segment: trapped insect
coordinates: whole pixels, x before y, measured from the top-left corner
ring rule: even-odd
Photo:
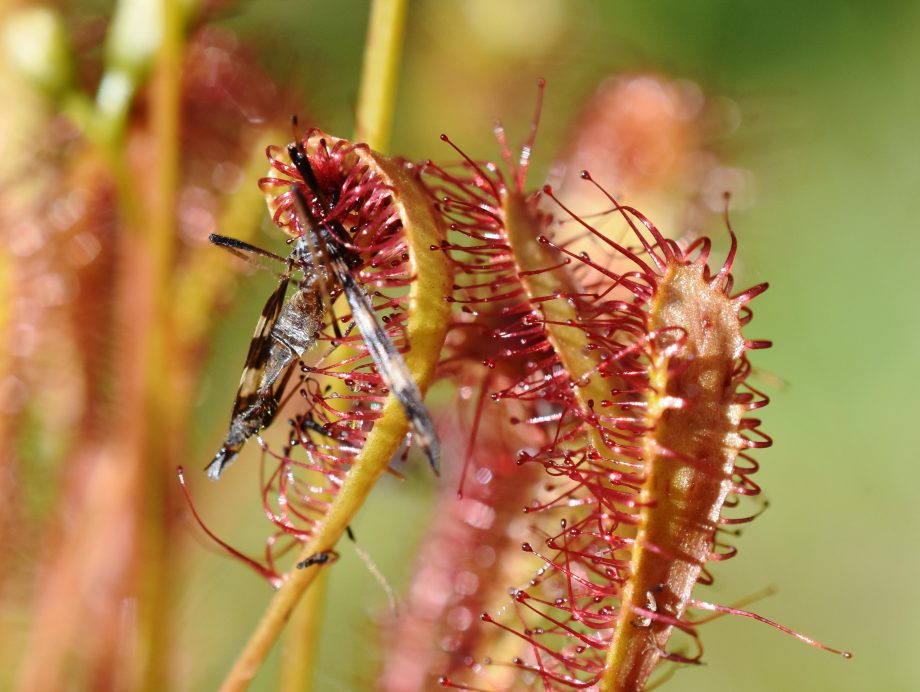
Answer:
[[[232,412],[229,428],[223,444],[207,467],[208,476],[217,481],[225,467],[233,461],[248,439],[270,424],[277,414],[285,388],[296,363],[304,353],[315,346],[326,312],[325,297],[331,303],[329,284],[335,284],[345,295],[355,323],[384,384],[400,403],[413,431],[415,441],[425,453],[434,472],[439,473],[440,445],[420,391],[401,355],[387,334],[376,313],[370,299],[353,274],[362,259],[346,245],[351,235],[341,222],[326,216],[333,206],[320,188],[303,144],[297,143],[287,146],[287,152],[302,181],[291,181],[290,188],[294,198],[294,213],[298,233],[288,259],[243,242],[222,236],[212,235],[209,240],[238,254],[254,254],[286,264],[286,270],[264,307],[249,348]],[[294,272],[303,274],[293,294],[285,297]],[[311,194],[319,209],[311,209],[301,185]],[[319,425],[316,432],[327,434]],[[304,424],[312,428],[308,419]]]

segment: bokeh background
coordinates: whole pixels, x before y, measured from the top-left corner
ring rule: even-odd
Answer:
[[[702,628],[706,665],[680,670],[665,689],[700,690],[911,690],[920,687],[917,529],[920,516],[913,494],[920,485],[914,427],[918,409],[912,387],[920,385],[920,326],[916,197],[920,194],[920,5],[910,0],[738,3],[727,0],[604,2],[549,0],[414,0],[410,5],[391,151],[414,159],[449,158],[437,135],[446,131],[473,156],[496,158],[491,122],[500,116],[515,142],[522,139],[530,120],[539,76],[548,81],[531,182],[537,186],[572,134],[570,128],[597,85],[611,75],[649,71],[696,84],[718,113],[706,144],[745,181],[736,192],[732,221],[741,243],[736,275],[741,286],[768,280],[772,288],[753,304],[756,318],[745,334],[774,340],[774,348],[754,355],[760,383],[773,400],[762,416],[776,445],[758,456],[769,509],[738,538],[739,557],[714,568],[716,583],[705,592],[708,599],[727,604],[771,586],[778,591],[750,608],[823,642],[855,652],[852,662],[818,651],[752,621],[727,616]],[[287,89],[313,123],[344,137],[351,132],[369,3],[268,0],[222,6],[209,22],[237,36],[267,75]],[[171,690],[215,688],[272,594],[266,583],[201,540],[180,502],[163,578],[168,580],[173,627],[170,640]],[[189,416],[189,484],[208,525],[235,545],[256,553],[267,530],[256,493],[257,453],[251,448],[217,486],[198,473],[221,438],[251,329],[273,279],[241,275],[214,327]],[[342,558],[331,571],[316,670],[316,690],[366,690],[374,668],[375,620],[386,605],[385,595],[348,545],[341,545]],[[355,534],[398,591],[406,582],[432,503],[434,479],[416,462],[404,483],[386,476],[354,524]],[[38,533],[34,552],[17,547],[13,566],[3,572],[0,688],[12,686],[30,634],[42,561],[49,559]],[[28,510],[16,519],[34,530],[55,513],[55,469],[68,461],[53,454],[54,445],[21,436],[14,445],[17,465],[51,465],[14,492],[29,497]],[[106,16],[107,4],[87,1],[65,9],[64,17]],[[275,690],[278,647],[252,689]],[[7,100],[8,122],[43,107]],[[280,247],[265,217],[255,235],[261,245]],[[275,117],[283,124],[292,106],[285,100]],[[725,240],[718,220],[708,231]]]

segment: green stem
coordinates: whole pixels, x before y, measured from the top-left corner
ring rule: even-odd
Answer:
[[[317,582],[304,596],[294,610],[286,634],[281,662],[280,681],[279,688],[283,690],[296,690],[300,692],[311,692],[314,688],[314,667],[316,662],[318,645],[328,581],[328,571],[321,570]]]
[[[367,143],[374,150],[384,153],[388,150],[394,110],[399,68],[405,29],[405,22],[408,0],[374,0],[372,5],[365,47],[362,76],[356,113],[355,141]]]
[[[169,602],[164,571],[167,567],[168,490],[172,482],[170,469],[174,466],[181,443],[172,433],[177,428],[175,415],[178,408],[173,400],[169,362],[172,345],[172,275],[175,255],[177,194],[179,183],[179,123],[183,45],[182,11],[178,0],[163,0],[163,34],[156,60],[153,83],[152,120],[154,138],[157,143],[157,157],[153,173],[155,199],[148,226],[140,229],[151,265],[152,322],[149,326],[149,340],[145,368],[145,396],[147,437],[145,446],[146,468],[146,494],[141,527],[141,538],[146,566],[141,577],[143,611],[141,615],[141,641],[146,650],[142,670],[143,688],[148,689],[163,689],[165,681],[165,658],[168,647]]]

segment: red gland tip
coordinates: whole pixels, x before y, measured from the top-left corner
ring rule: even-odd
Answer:
[[[588,170],[583,169],[580,173],[580,177],[585,180],[588,181],[592,181],[593,179],[590,174]]]

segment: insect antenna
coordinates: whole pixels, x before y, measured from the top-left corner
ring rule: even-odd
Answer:
[[[257,270],[269,272],[279,278],[289,275],[291,268],[291,261],[272,252],[231,237],[214,234],[209,234],[209,242],[227,251]],[[255,258],[264,258],[273,262],[288,265],[283,274],[274,270],[265,263],[260,262]]]
[[[244,259],[248,259],[250,255],[257,255],[284,264],[288,263],[287,259],[277,254],[241,240],[230,237],[212,233],[208,238],[209,242],[219,247],[226,249],[235,255]]]

